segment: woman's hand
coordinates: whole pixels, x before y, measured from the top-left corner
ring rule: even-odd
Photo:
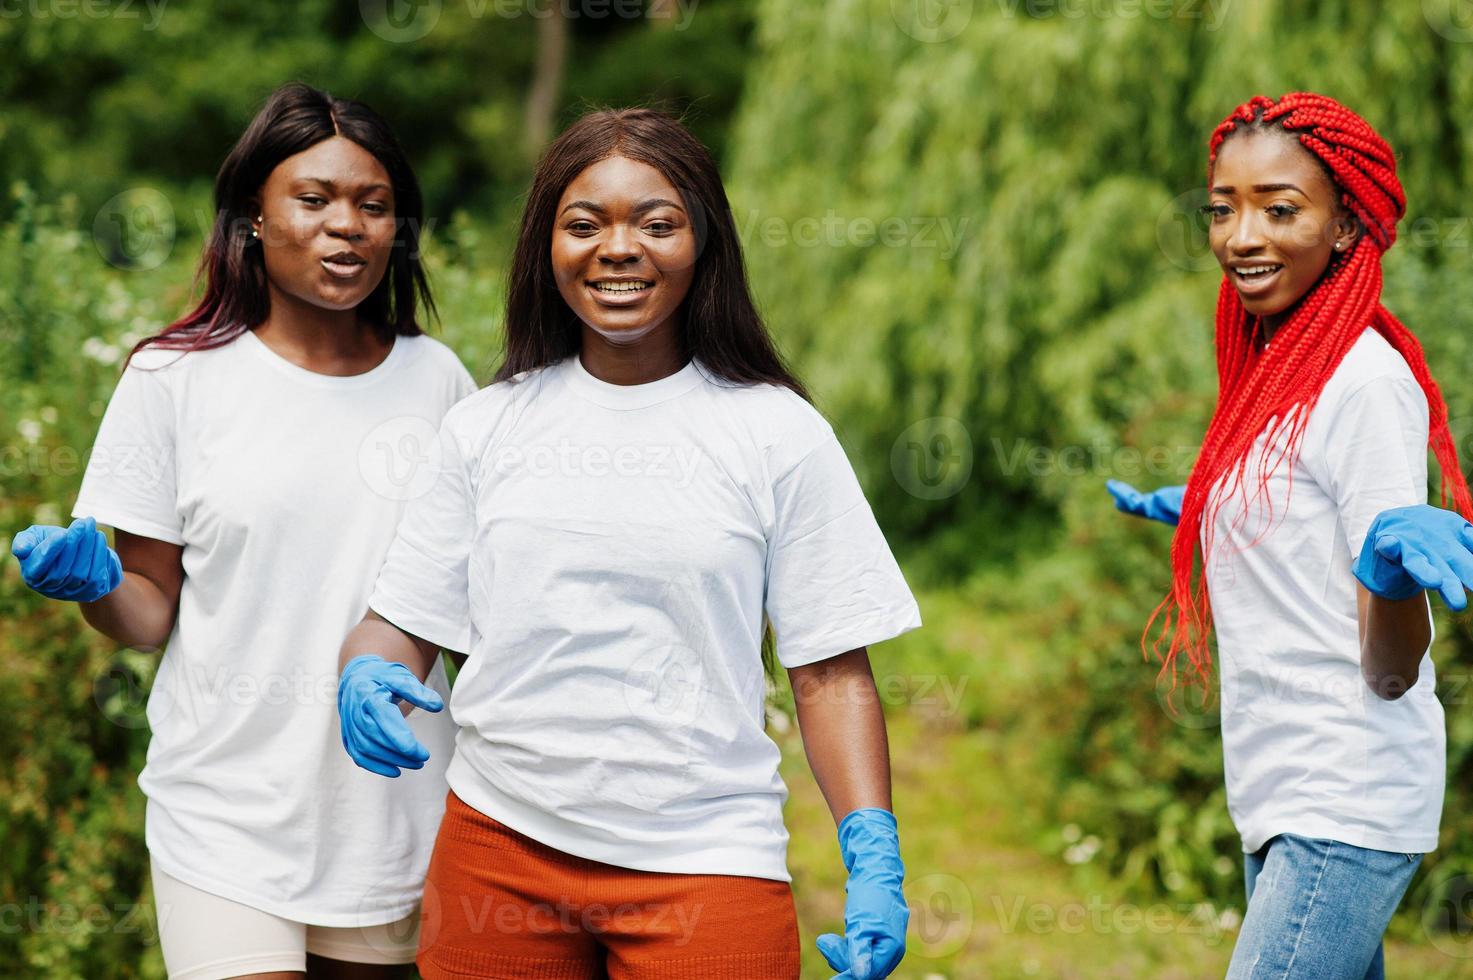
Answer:
[[[1168,486],[1149,493],[1142,493],[1123,481],[1111,480],[1106,482],[1106,488],[1114,498],[1118,510],[1127,513],[1175,526],[1179,521],[1185,490],[1185,485]]]
[[[399,705],[405,701],[431,712],[441,711],[445,704],[437,693],[420,682],[404,663],[388,662],[376,654],[363,654],[352,659],[341,672],[338,696],[341,734],[344,747],[357,765],[381,776],[398,777],[402,769],[421,769],[429,757],[429,752],[418,740],[405,720]]]
[[[12,542],[12,554],[19,560],[23,579],[30,588],[50,598],[67,601],[88,602],[96,601],[116,589],[123,581],[123,569],[119,557],[108,544],[105,535],[97,529],[94,517],[75,520],[68,528],[46,525],[33,525],[18,533]]]
[[[837,827],[841,853],[849,875],[846,887],[845,935],[825,934],[817,938],[817,947],[841,980],[879,980],[892,974],[904,955],[909,912],[902,890],[904,870],[900,855],[896,822],[892,812],[881,808],[861,808],[849,813]]]
[[[1384,510],[1372,522],[1354,568],[1354,575],[1370,593],[1385,599],[1405,600],[1424,590],[1436,590],[1450,609],[1460,611],[1468,606],[1464,588],[1473,588],[1473,526],[1457,513],[1425,504]]]
[[[818,938],[817,947],[842,980],[877,980],[890,975],[904,955],[908,910],[901,889],[903,875],[895,819],[891,810],[889,756],[884,717],[865,647],[788,670],[797,717],[810,767],[838,825],[838,840],[848,875],[844,937],[828,934]]]

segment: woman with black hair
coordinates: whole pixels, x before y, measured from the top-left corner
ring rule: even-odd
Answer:
[[[865,647],[920,626],[919,612],[834,433],[775,351],[749,295],[738,239],[714,160],[678,122],[654,111],[596,111],[573,124],[548,150],[534,178],[511,269],[505,360],[494,383],[447,413],[440,439],[441,476],[434,490],[410,504],[361,623],[343,643],[344,739],[361,765],[391,773],[394,741],[410,762],[424,755],[397,727],[396,698],[414,699],[439,647],[469,653],[450,706],[458,731],[446,812],[426,882],[419,966],[424,977],[797,978],[800,949],[787,864],[779,749],[764,732],[764,654],[770,621],[776,658],[789,672],[808,759],[836,821],[848,879],[844,936],[820,936],[818,947],[845,979],[887,977],[902,957],[907,919],[883,717]],[[399,681],[357,683],[362,670],[395,671]]]
[[[334,705],[340,637],[360,616],[405,500],[419,490],[414,468],[446,409],[475,386],[451,350],[420,332],[417,308],[433,309],[418,250],[423,207],[416,178],[387,124],[368,107],[296,84],[275,92],[226,158],[216,181],[216,217],[200,267],[207,291],[195,311],[135,348],[106,411],[68,528],[30,527],[13,544],[27,583],[48,596],[78,602],[88,623],[120,644],[147,650],[166,646],[146,709],[153,735],[139,783],[147,797],[146,830],[163,955],[171,978],[332,976],[363,979],[405,977],[416,947],[417,904],[444,798],[443,763],[426,765],[396,786],[371,778],[342,757]],[[419,715],[413,730],[444,757],[452,739],[448,718]],[[435,697],[449,692],[442,666],[424,664]],[[97,523],[113,526],[117,551],[110,549]]]

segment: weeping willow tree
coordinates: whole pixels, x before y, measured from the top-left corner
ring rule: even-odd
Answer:
[[[1212,708],[1165,712],[1138,647],[1142,621],[1169,583],[1166,531],[1117,518],[1101,485],[1112,475],[1148,487],[1184,481],[1215,398],[1211,318],[1219,276],[1195,208],[1204,202],[1206,138],[1219,119],[1250,96],[1313,88],[1357,108],[1396,146],[1411,208],[1386,262],[1385,302],[1424,340],[1469,457],[1471,400],[1456,383],[1473,363],[1469,226],[1463,194],[1473,178],[1473,34],[1433,4],[1369,5],[1339,0],[1308,6],[1280,2],[1143,4],[1015,2],[934,4],[871,0],[795,5],[769,0],[758,17],[758,51],[730,145],[731,192],[759,299],[773,329],[818,393],[865,480],[885,528],[916,574],[983,584],[982,600],[1017,612],[1010,652],[1038,661],[1031,710],[1015,723],[1036,725],[1065,786],[1039,806],[1057,822],[1079,822],[1104,838],[1102,861],[1142,888],[1234,902],[1242,891],[1223,799],[1218,738]],[[1466,787],[1473,772],[1473,725],[1455,692],[1470,663],[1467,628],[1444,622],[1436,656],[1449,685],[1450,772],[1441,869],[1430,860],[1414,890],[1443,888],[1448,869],[1470,864]],[[971,471],[936,494],[915,467],[949,460]]]

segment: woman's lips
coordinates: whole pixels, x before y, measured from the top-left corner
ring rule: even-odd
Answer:
[[[1264,263],[1259,266],[1234,268],[1230,270],[1230,275],[1235,286],[1241,296],[1250,297],[1262,296],[1273,289],[1279,276],[1283,272],[1284,266],[1276,263]],[[1266,269],[1271,271],[1245,275],[1245,270]]]
[[[635,305],[643,301],[653,290],[653,284],[645,280],[641,288],[625,288],[616,290],[611,288],[599,288],[599,284],[592,282],[586,283],[586,287],[599,304],[611,306],[626,306]]]
[[[333,258],[321,259],[321,266],[334,278],[345,279],[352,279],[360,276],[367,267],[367,263],[360,260],[352,260]]]

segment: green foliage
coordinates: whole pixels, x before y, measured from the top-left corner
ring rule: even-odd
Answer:
[[[462,208],[487,219],[512,213],[531,165],[523,144],[524,104],[536,60],[538,25],[550,7],[570,12],[565,77],[553,122],[567,122],[587,105],[658,101],[678,113],[689,110],[694,128],[719,151],[740,87],[750,15],[744,2],[703,0],[663,27],[652,24],[640,4],[621,1],[616,8],[639,16],[613,16],[613,5],[521,0],[456,0],[416,5],[330,0],[270,5],[224,0],[206,4],[93,2],[21,3],[0,19],[0,101],[0,175],[27,177],[44,199],[74,193],[88,215],[127,186],[207,190],[221,159],[268,92],[288,80],[301,80],[370,104],[388,119],[409,151],[427,196],[427,214],[444,218]],[[386,8],[424,18],[425,31],[373,14]]]
[[[140,713],[153,662],[148,655],[117,650],[83,625],[73,605],[46,601],[22,585],[17,564],[8,557],[11,534],[32,523],[64,523],[95,429],[118,373],[123,333],[138,337],[159,327],[182,291],[162,277],[130,276],[104,265],[90,238],[76,229],[76,200],[57,207],[40,205],[23,185],[13,190],[17,220],[0,228],[0,281],[12,285],[0,294],[0,346],[18,356],[0,359],[0,433],[4,433],[0,472],[0,614],[7,632],[0,646],[0,670],[8,680],[0,689],[0,753],[13,762],[0,774],[4,855],[0,862],[0,903],[7,911],[7,928],[0,930],[0,960],[23,975],[57,977],[163,977],[150,916],[141,904],[148,857],[143,841],[143,798],[135,783],[147,743]]]

